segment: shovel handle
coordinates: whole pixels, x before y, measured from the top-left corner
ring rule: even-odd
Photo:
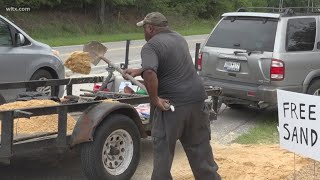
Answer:
[[[99,56],[99,58],[106,62],[108,64],[112,66],[117,71],[122,75],[125,76],[132,82],[142,89],[147,93],[147,90],[145,86],[141,83],[135,79],[130,75],[129,74],[125,74],[122,69],[117,66],[109,60],[106,58],[102,56]]]

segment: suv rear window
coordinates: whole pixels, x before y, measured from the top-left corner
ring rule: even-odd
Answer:
[[[314,18],[298,18],[296,19],[289,19],[288,22],[287,29],[286,46],[286,50],[289,51],[310,51],[314,49],[315,40],[316,32],[316,19]]]
[[[265,18],[247,17],[225,17],[219,24],[211,35],[207,42],[206,46],[215,47],[236,49],[253,50],[273,52],[278,19]]]

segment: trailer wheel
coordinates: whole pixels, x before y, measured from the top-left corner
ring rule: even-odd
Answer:
[[[101,125],[97,129],[94,136],[94,141],[87,143],[82,144],[81,149],[81,161],[83,170],[86,176],[90,180],[103,180],[107,179],[120,180],[126,180],[130,179],[136,170],[140,159],[140,134],[138,129],[135,123],[128,117],[124,115],[119,114],[115,114],[107,117]]]

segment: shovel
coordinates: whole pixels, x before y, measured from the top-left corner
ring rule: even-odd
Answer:
[[[147,91],[144,85],[135,79],[130,75],[129,74],[125,74],[122,69],[117,66],[109,60],[103,56],[106,53],[107,49],[104,45],[96,41],[93,41],[89,43],[84,45],[83,50],[84,52],[88,52],[91,55],[92,59],[91,63],[96,66],[101,60],[105,61],[108,65],[112,67],[122,75],[127,77],[130,81],[138,86],[146,92],[148,92]]]

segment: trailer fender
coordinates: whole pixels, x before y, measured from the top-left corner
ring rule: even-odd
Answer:
[[[78,144],[86,142],[93,141],[93,137],[96,129],[103,121],[108,115],[113,114],[122,114],[127,116],[133,120],[137,126],[142,138],[148,137],[147,136],[140,118],[135,108],[128,104],[122,103],[107,102],[103,102],[96,105],[91,106],[83,112],[76,124],[71,137],[70,147],[73,147]]]

